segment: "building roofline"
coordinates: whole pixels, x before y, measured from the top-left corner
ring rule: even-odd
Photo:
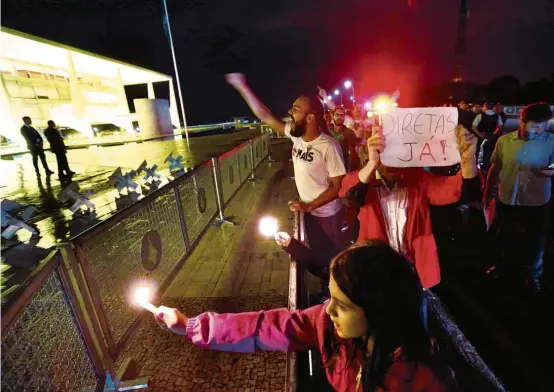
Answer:
[[[65,49],[82,54],[105,60],[129,67],[152,73],[170,79],[174,78],[171,76],[139,66],[135,65],[116,59],[108,57],[77,48],[37,36],[14,29],[4,26],[0,26],[0,31],[20,37],[24,38]]]

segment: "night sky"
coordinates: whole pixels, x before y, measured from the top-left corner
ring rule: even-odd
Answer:
[[[255,90],[276,113],[283,114],[299,92],[316,92],[315,86],[319,84],[330,89],[349,77],[355,81],[357,97],[401,88],[401,105],[410,105],[420,88],[443,82],[451,78],[458,13],[458,0],[211,0],[168,0],[168,4],[188,120],[191,125],[250,114],[236,92],[226,85],[222,77],[225,72],[239,71],[246,74]],[[162,24],[162,4],[157,0],[2,0],[2,25],[168,74],[173,74],[171,55]],[[512,74],[525,81],[548,77],[554,72],[554,9],[552,0],[469,0],[468,45],[464,66],[464,76],[467,81],[485,83],[497,76]]]

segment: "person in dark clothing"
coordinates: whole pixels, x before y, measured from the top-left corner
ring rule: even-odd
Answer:
[[[474,132],[480,139],[478,144],[481,144],[482,156],[480,160],[480,167],[485,176],[490,166],[490,159],[498,138],[501,134],[501,130],[504,124],[501,116],[494,111],[493,108],[494,104],[491,102],[486,102],[483,106],[482,112],[477,115],[473,121],[472,128]]]
[[[507,118],[507,116],[501,103],[499,102],[497,102],[494,107],[494,112],[499,115],[502,121],[503,125],[501,130],[503,135],[505,129]]]
[[[498,264],[494,273],[497,277],[520,285],[525,281],[525,290],[532,294],[540,293],[540,278],[543,272],[543,257],[546,249],[549,220],[549,203],[552,193],[552,178],[554,178],[554,134],[547,132],[548,122],[554,116],[548,104],[538,102],[525,107],[520,115],[519,129],[500,137],[491,158],[492,163],[484,190],[483,207],[491,208],[497,183],[499,190],[495,205]]]
[[[33,163],[37,176],[41,176],[40,175],[38,164],[38,160],[39,156],[47,175],[53,174],[54,172],[50,170],[47,164],[45,155],[43,147],[43,138],[36,129],[31,126],[32,122],[31,118],[27,116],[22,118],[24,124],[21,128],[21,135],[25,138],[27,146],[32,156]]]
[[[60,177],[71,176],[75,174],[69,167],[66,155],[66,147],[63,138],[58,130],[54,121],[50,120],[48,122],[48,128],[44,132],[47,139],[50,144],[50,149],[56,156],[58,168],[58,172]]]
[[[473,133],[472,129],[474,120],[477,115],[478,114],[470,110],[469,111],[469,106],[463,99],[458,105],[458,123],[462,125],[466,129]]]

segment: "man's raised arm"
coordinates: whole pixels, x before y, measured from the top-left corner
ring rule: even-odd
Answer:
[[[283,135],[285,132],[285,122],[280,119],[271,112],[260,100],[248,86],[245,76],[240,73],[231,73],[225,75],[226,81],[239,92],[255,116],[259,118],[263,122],[267,124],[278,133]]]

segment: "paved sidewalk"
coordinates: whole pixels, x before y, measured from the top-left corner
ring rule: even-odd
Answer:
[[[278,218],[281,230],[292,231],[292,215],[286,203],[296,195],[295,185],[283,167],[290,164],[286,162],[269,164],[265,160],[255,173],[263,180],[253,183],[246,183],[237,193],[225,211],[225,215],[240,224],[236,226],[210,227],[163,296],[162,304],[180,309],[190,317],[206,311],[229,312],[253,311],[287,306],[289,257],[272,239],[266,239],[258,234],[258,219],[265,214]],[[157,392],[168,391],[285,391],[286,354],[277,352],[261,352],[253,354],[226,353],[200,349],[185,341],[184,337],[167,332],[159,327],[149,316],[121,355],[133,357],[140,368],[140,376],[150,376],[149,390]],[[290,146],[282,145],[283,150],[290,150]]]
[[[293,181],[287,178],[275,179],[283,176],[281,164],[266,165],[267,169],[258,170],[258,175],[262,176],[264,182],[246,183],[234,198],[225,212],[226,216],[237,222],[237,226],[225,225],[219,228],[210,228],[191,255],[165,294],[166,297],[213,297],[264,294],[270,293],[288,295],[288,279],[289,257],[275,242],[272,238],[266,239],[258,233],[258,222],[261,216],[270,215],[277,218],[281,229],[287,231],[292,231],[292,214],[287,206],[287,202],[295,197],[295,187]]]

